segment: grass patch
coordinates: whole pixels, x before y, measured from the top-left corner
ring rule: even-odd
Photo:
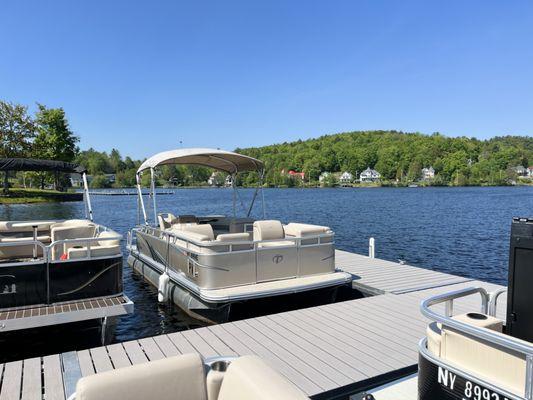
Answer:
[[[8,194],[4,194],[3,191],[0,191],[0,204],[22,204],[35,203],[52,202],[75,201],[83,201],[83,193],[67,192],[61,192],[53,190],[28,189],[20,188],[10,188]]]

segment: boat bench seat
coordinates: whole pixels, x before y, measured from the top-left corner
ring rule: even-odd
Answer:
[[[91,238],[95,237],[96,229],[96,225],[88,220],[79,220],[73,219],[51,225],[51,236],[52,242],[62,240]],[[78,243],[64,243],[52,246],[52,259],[59,259],[63,254],[67,254],[69,248],[80,245],[85,245],[82,242]]]
[[[0,243],[8,243],[13,245],[7,246],[0,246],[0,259],[6,259],[29,258],[33,257],[34,246],[33,244],[19,245],[16,244],[27,241],[33,241],[33,236],[8,236],[6,237],[0,237]],[[37,237],[37,241],[41,242],[44,246],[50,244],[51,238],[47,235],[41,235]],[[37,245],[37,251],[36,255],[39,257],[43,257],[43,251],[41,247]]]
[[[98,233],[97,238],[105,239],[106,240],[101,240],[91,243],[90,250],[91,257],[101,257],[117,255],[121,255],[120,240],[116,238],[117,234],[105,231]],[[78,259],[88,257],[88,248],[82,242],[82,246],[74,246],[67,249],[67,259]]]
[[[330,227],[309,224],[297,223],[291,223],[283,226],[284,231],[287,236],[297,237],[314,236],[331,232]]]
[[[0,237],[0,243],[15,243],[27,241],[31,241],[33,240],[33,236],[9,236],[5,237]],[[36,237],[36,239],[44,244],[45,243],[50,243],[52,238],[48,235],[41,235]]]
[[[457,366],[496,385],[504,388],[520,396],[524,395],[526,372],[526,361],[524,356],[491,343],[465,334],[447,326],[443,325],[440,330],[436,324],[429,329],[428,342],[428,348],[432,353]],[[485,329],[489,329],[498,335],[502,335],[502,321],[489,315],[482,319],[474,318],[468,314],[462,314],[453,317],[453,319]],[[440,332],[440,338],[437,337]]]
[[[245,356],[232,361],[225,372],[213,369],[207,373],[201,357],[197,354],[187,354],[135,365],[92,375],[81,378],[77,383],[75,398],[79,400],[144,400],[149,398],[159,400],[246,400],[250,399],[265,400],[301,400],[309,398],[285,378],[256,356]]]
[[[30,221],[18,222],[8,221],[0,221],[0,235],[7,233],[20,232],[26,232],[33,235],[33,226],[36,225],[38,226],[38,232],[49,232],[51,225],[55,224],[55,221],[36,221],[34,222]]]
[[[217,241],[227,242],[242,241],[250,241],[250,234],[248,233],[226,233],[224,234],[218,234],[216,238]]]

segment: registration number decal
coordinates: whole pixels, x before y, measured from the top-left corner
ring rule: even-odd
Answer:
[[[490,389],[484,387],[450,371],[440,366],[438,368],[438,383],[448,391],[450,391],[455,394],[462,397],[463,400],[510,400],[505,396],[500,394]]]

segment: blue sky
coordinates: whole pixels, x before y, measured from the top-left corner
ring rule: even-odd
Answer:
[[[372,129],[393,129],[431,133],[437,131],[452,136],[463,135],[483,138],[505,134],[533,135],[533,1],[335,1],[253,1],[45,1],[3,0],[0,12],[0,99],[32,105],[36,102],[65,109],[73,129],[81,138],[81,148],[118,149],[124,154],[140,158],[174,147],[210,146],[228,149],[269,144],[344,131]]]

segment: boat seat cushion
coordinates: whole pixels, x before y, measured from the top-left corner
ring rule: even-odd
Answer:
[[[4,233],[19,232],[33,232],[33,225],[38,225],[38,232],[45,231],[49,231],[51,225],[57,223],[54,221],[4,221],[0,221],[0,234]]]
[[[297,223],[290,223],[284,226],[285,234],[289,236],[298,237],[312,236],[326,233],[332,230],[329,227],[316,225]]]
[[[0,237],[0,243],[15,243],[27,241],[31,241],[33,240],[33,236],[29,236],[15,237],[10,236],[6,237]],[[51,237],[47,235],[39,235],[41,236],[37,236],[37,241],[39,241],[43,243],[50,243],[51,241]]]
[[[55,224],[51,226],[51,233],[52,243],[59,240],[74,239],[92,238],[95,236],[96,228],[95,224],[87,220],[69,220],[64,222]],[[78,245],[83,245],[83,243],[71,243],[67,244],[53,245],[52,254],[53,259],[58,259],[62,254],[67,252],[68,248]]]
[[[116,256],[121,255],[121,250],[119,245],[96,245],[91,247],[90,251],[91,257],[97,257]],[[77,259],[86,258],[88,255],[88,251],[87,246],[74,246],[67,249],[67,253],[68,259]]]
[[[295,245],[295,242],[291,240],[286,240],[282,241],[278,241],[264,242],[259,243],[258,246],[260,248],[281,247],[284,246],[291,246]]]
[[[116,246],[120,245],[120,239],[109,239],[107,240],[99,240],[98,243],[99,246]],[[120,236],[117,233],[109,231],[102,231],[96,236],[99,238],[115,238]]]
[[[283,226],[280,221],[276,220],[263,220],[259,221],[255,221],[253,224],[253,237],[254,241],[284,239],[285,237]]]
[[[218,400],[247,400],[251,399],[258,400],[303,400],[308,398],[305,394],[283,376],[273,369],[257,356],[247,355],[232,361],[225,374],[219,393]]]
[[[210,241],[214,240],[209,236],[204,234],[191,231],[181,230],[182,229],[174,230],[175,229],[171,230],[179,237],[177,238],[182,238],[184,239],[199,242]]]
[[[180,229],[183,231],[204,235],[208,237],[208,240],[214,240],[215,238],[212,226],[208,224],[196,224],[192,223],[194,224],[183,224],[179,225]]]
[[[248,233],[230,233],[228,234],[219,234],[216,238],[217,241],[227,242],[240,241],[250,241],[250,234]]]
[[[76,400],[144,400],[148,399],[167,400],[207,400],[206,384],[204,366],[201,357],[197,354],[188,354],[135,365],[84,377],[79,380],[76,387]]]

